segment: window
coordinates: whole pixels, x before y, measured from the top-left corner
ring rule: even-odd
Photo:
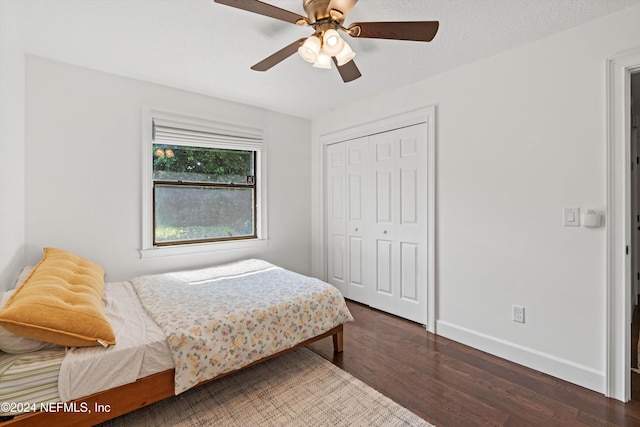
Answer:
[[[143,199],[143,255],[151,250],[207,245],[209,251],[213,244],[249,242],[264,239],[264,180],[262,151],[264,143],[261,130],[175,115],[149,110],[145,112],[146,131],[143,152]]]
[[[250,150],[236,150],[160,144],[153,144],[153,171],[154,245],[250,238],[256,238],[255,213],[255,152]]]

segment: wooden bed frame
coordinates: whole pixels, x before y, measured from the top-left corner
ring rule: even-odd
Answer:
[[[11,420],[0,423],[0,427],[13,426],[43,427],[92,426],[130,412],[175,395],[174,384],[174,370],[172,369],[139,379],[135,382],[94,394],[80,399],[74,400],[76,411],[71,410],[73,405],[65,407],[59,407],[59,412],[37,412],[18,416]],[[343,352],[343,325],[341,324],[327,332],[307,340],[293,347],[258,360],[238,370],[222,374],[198,385],[205,384],[225,376],[307,345],[313,342],[332,336],[333,340],[334,352]]]

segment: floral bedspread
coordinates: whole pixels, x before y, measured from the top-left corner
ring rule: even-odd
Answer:
[[[182,272],[142,276],[131,281],[145,309],[165,333],[175,361],[175,395],[185,391],[199,383],[223,373],[238,369],[254,361],[288,348],[353,319],[339,291],[325,282],[280,268],[261,260],[247,260],[222,266]]]

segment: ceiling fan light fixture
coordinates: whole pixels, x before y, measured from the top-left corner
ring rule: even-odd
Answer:
[[[340,36],[339,31],[345,32],[352,38],[399,40],[429,42],[435,37],[439,28],[439,21],[402,21],[360,22],[352,23],[345,28],[344,23],[347,15],[359,0],[302,0],[306,17],[259,0],[213,0],[217,3],[298,25],[312,28],[315,32],[308,38],[302,37],[250,67],[256,71],[266,71],[297,52],[304,60],[319,68],[332,68],[330,62],[334,62],[342,79],[346,84],[362,76],[353,59],[356,55],[345,40]]]
[[[306,39],[304,43],[299,47],[298,52],[301,57],[306,61],[311,63],[315,63],[320,52],[321,46],[321,41],[318,37],[314,35]]]
[[[335,29],[330,29],[325,31],[323,37],[323,44],[322,48],[325,53],[330,56],[335,56],[341,52],[345,43],[338,33]]]
[[[327,54],[322,50],[321,50],[317,56],[316,60],[313,64],[313,67],[324,69],[331,69],[331,56]]]
[[[342,50],[336,55],[335,54],[336,61],[338,66],[342,66],[350,61],[355,57],[355,53],[346,42],[345,43],[344,41]]]

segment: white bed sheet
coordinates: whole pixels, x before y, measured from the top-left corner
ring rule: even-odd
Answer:
[[[68,349],[61,366],[58,387],[61,400],[65,402],[133,382],[137,379],[173,368],[174,362],[164,334],[158,325],[148,316],[129,281],[106,283],[103,298],[105,314],[112,325],[116,338],[116,345],[107,347],[76,347]]]

